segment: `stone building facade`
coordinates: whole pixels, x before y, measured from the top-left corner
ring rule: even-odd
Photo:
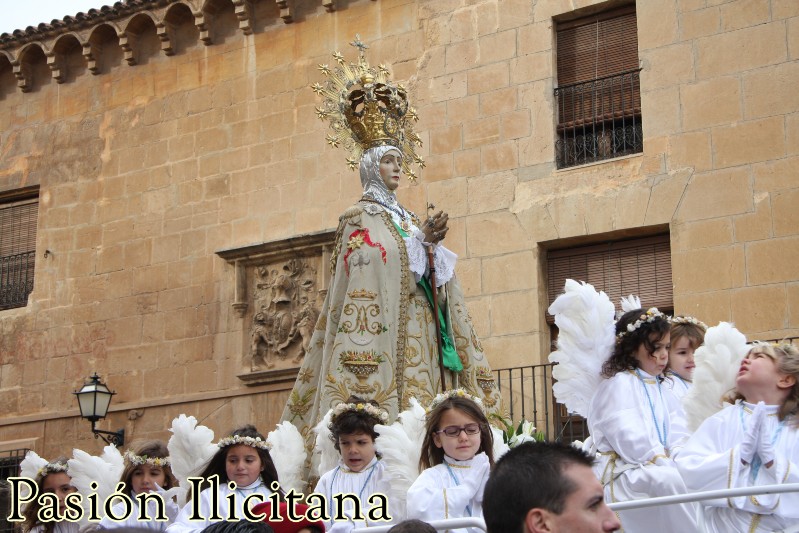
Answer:
[[[37,202],[34,283],[25,305],[0,311],[0,450],[31,448],[48,458],[69,453],[72,447],[98,451],[72,394],[95,371],[117,392],[102,429],[126,429],[126,439],[168,438],[169,421],[179,413],[192,414],[219,433],[250,421],[267,431],[281,414],[316,304],[324,296],[329,246],[339,216],[360,194],[359,178],[346,167],[343,153],[325,144],[325,125],[315,117],[318,100],[308,86],[322,78],[316,65],[332,62],[332,50],[356,57],[348,43],[359,33],[372,63],[384,63],[409,89],[417,109],[426,165],[418,185],[403,184],[398,193],[403,203],[420,213],[430,201],[451,214],[448,246],[459,254],[458,272],[479,334],[494,369],[545,363],[553,333],[547,315],[552,258],[567,251],[659,236],[665,244],[671,279],[664,278],[674,312],[696,315],[706,322],[733,321],[751,340],[799,336],[799,94],[799,4],[793,0],[682,0],[629,2],[578,0],[133,0],[0,37],[0,209],[32,196]],[[558,45],[558,31],[577,19],[634,5],[640,87],[640,104],[634,112],[644,139],[639,150],[595,162],[558,168],[558,69],[566,54]]]

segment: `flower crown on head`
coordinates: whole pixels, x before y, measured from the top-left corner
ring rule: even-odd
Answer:
[[[217,445],[220,449],[232,445],[241,444],[255,448],[266,450],[270,450],[271,446],[268,442],[259,437],[253,437],[237,435],[231,435],[220,440]]]
[[[388,412],[369,403],[339,403],[333,408],[331,416],[331,422],[333,422],[337,417],[346,412],[351,411],[359,411],[364,412],[382,422],[388,422]]]
[[[124,455],[125,461],[134,466],[147,465],[158,467],[167,467],[171,465],[169,457],[149,457],[146,455],[136,455],[132,450],[127,450]]]
[[[627,325],[626,330],[621,332],[616,335],[617,342],[621,341],[623,337],[635,331],[645,324],[653,322],[659,318],[669,320],[669,317],[654,307],[651,307],[645,312],[641,314],[635,322]]]
[[[461,388],[451,389],[437,395],[435,397],[431,403],[427,408],[426,413],[430,413],[446,400],[453,398],[462,398],[471,400],[480,407],[481,411],[485,411],[483,403],[481,399],[468,393],[467,391]]]
[[[703,322],[694,317],[688,316],[675,316],[670,318],[670,322],[673,324],[691,324],[701,328],[706,331],[708,326]]]
[[[42,477],[53,473],[68,472],[68,466],[66,463],[54,462],[49,462],[38,470],[37,475]]]

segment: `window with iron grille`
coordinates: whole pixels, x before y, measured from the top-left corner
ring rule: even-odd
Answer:
[[[38,206],[38,186],[24,190],[0,195],[0,310],[26,306],[29,294],[33,290]]]
[[[637,32],[635,6],[631,5],[577,19],[557,23],[556,35],[558,87],[554,91],[558,117],[556,148],[556,162],[559,169],[642,152],[643,148]]]

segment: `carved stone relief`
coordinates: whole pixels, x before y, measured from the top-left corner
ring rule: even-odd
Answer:
[[[253,370],[271,369],[285,364],[300,365],[310,343],[310,339],[321,305],[317,280],[317,269],[311,264],[317,262],[307,258],[295,258],[284,262],[280,265],[262,266],[255,268],[254,313],[249,330],[251,366]]]
[[[242,372],[238,377],[250,385],[294,380],[308,348],[326,292],[329,279],[328,267],[334,236],[332,230],[235,249],[219,251],[218,255],[233,265],[234,298],[232,304],[237,320],[241,320],[242,348]]]

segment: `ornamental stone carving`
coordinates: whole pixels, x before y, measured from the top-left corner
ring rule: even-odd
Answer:
[[[329,264],[334,235],[332,230],[239,248],[216,252],[232,266],[233,299],[231,305],[235,313],[233,320],[239,322],[242,339],[242,372],[238,377],[250,385],[288,381],[293,381],[311,342],[311,338],[329,282]]]

